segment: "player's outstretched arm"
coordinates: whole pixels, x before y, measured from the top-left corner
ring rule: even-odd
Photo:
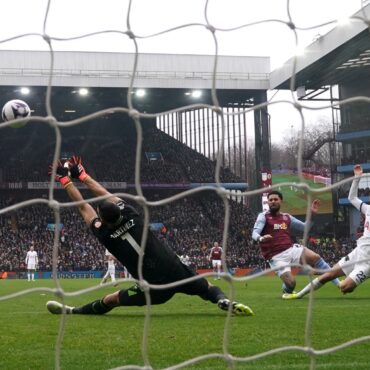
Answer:
[[[111,193],[89,175],[87,173],[83,165],[82,166],[82,161],[81,157],[77,156],[73,156],[68,160],[71,177],[79,180],[84,183],[95,196],[100,196],[111,195]],[[121,200],[121,199],[112,195],[108,200],[112,201],[112,202],[116,203]]]
[[[353,169],[355,177],[352,182],[349,193],[348,198],[352,205],[362,212],[364,210],[363,203],[358,197],[358,188],[361,176],[363,172],[361,165],[356,164]]]
[[[68,195],[72,201],[79,202],[84,200],[80,192],[74,185],[71,180],[68,173],[69,169],[63,166],[59,160],[57,164],[56,175],[55,180],[61,183],[62,187],[66,190]],[[86,203],[81,203],[78,207],[80,213],[84,220],[87,225],[90,225],[92,220],[98,216],[94,209],[90,204]],[[52,166],[49,166],[49,176],[52,172]]]

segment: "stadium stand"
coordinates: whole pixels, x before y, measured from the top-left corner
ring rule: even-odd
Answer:
[[[162,223],[165,227],[157,232],[159,237],[179,254],[188,254],[194,268],[209,268],[209,262],[207,258],[212,244],[216,240],[222,242],[224,211],[224,205],[221,199],[212,192],[202,193],[197,196],[184,199],[168,206],[150,209],[151,223]],[[88,128],[64,128],[61,155],[67,157],[76,153],[82,156],[86,167],[92,175],[100,181],[134,183],[136,146],[136,132],[133,126],[125,127],[124,131],[117,128],[118,122],[104,126],[94,123]],[[24,185],[21,190],[8,190],[7,184],[34,182],[48,183],[47,169],[53,158],[55,144],[54,133],[45,125],[34,125],[32,131],[25,127],[20,130],[9,129],[0,139],[3,154],[0,160],[0,184],[4,184],[1,202],[2,207],[35,197],[47,198],[47,189],[31,190]],[[176,191],[170,189],[172,184],[188,184],[192,182],[206,183],[215,182],[215,163],[151,125],[143,127],[145,131],[142,149],[142,156],[140,172],[142,184],[166,184],[169,188],[164,195],[157,191],[146,191],[145,195],[149,198],[158,199]],[[39,269],[48,271],[52,269],[53,223],[54,217],[51,210],[45,204],[24,208],[0,216],[0,271],[21,271],[25,269],[24,258],[30,244],[34,243],[35,249],[39,255]],[[58,269],[67,271],[104,269],[104,250],[90,234],[75,209],[62,209],[61,216],[63,226],[59,254]],[[252,242],[250,236],[254,218],[246,206],[230,200],[232,216],[229,233],[227,261],[229,267],[257,267],[264,263],[257,248]],[[244,181],[227,170],[221,170],[221,182],[243,182]],[[150,161],[145,153],[159,153],[159,158]],[[56,196],[59,201],[67,201],[57,189]],[[134,192],[132,187],[123,191]]]

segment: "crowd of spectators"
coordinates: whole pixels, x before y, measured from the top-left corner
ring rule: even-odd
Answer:
[[[215,169],[216,163],[156,128],[152,126],[144,127],[140,166],[141,183],[166,183],[215,182]],[[109,181],[135,183],[135,164],[137,144],[136,137],[136,131],[132,128],[126,128],[124,132],[119,134],[115,131],[108,128],[104,132],[98,131],[92,132],[88,135],[65,133],[62,137],[61,153],[81,155],[90,172],[100,181]],[[48,181],[47,174],[47,169],[53,158],[55,147],[55,139],[49,131],[39,129],[39,134],[35,136],[34,131],[17,136],[11,133],[5,138],[0,138],[0,145],[2,149],[2,155],[0,159],[0,182],[30,182]],[[221,169],[220,178],[222,182],[246,182],[227,169]],[[145,152],[160,152],[162,159],[158,160],[148,161]]]
[[[260,254],[259,247],[250,239],[255,216],[245,204],[228,200],[230,215],[225,236],[225,201],[213,191],[204,191],[180,199],[169,204],[150,208],[150,222],[164,225],[159,229],[154,231],[163,242],[171,247],[179,255],[188,255],[193,268],[210,268],[208,257],[211,248],[215,240],[223,245],[223,239],[227,234],[226,245],[226,261],[229,268],[248,268],[257,269],[265,267],[265,262]],[[25,271],[25,256],[31,244],[38,253],[40,270],[51,271],[53,262],[52,257],[54,241],[55,218],[50,208],[45,205],[33,205],[0,215],[0,271]],[[153,127],[144,128],[140,165],[140,179],[142,183],[156,184],[160,183],[173,184],[197,182],[204,183],[215,182],[215,162],[207,158]],[[69,137],[66,132],[63,137],[69,139],[62,142],[62,153],[81,155],[88,172],[99,181],[108,181],[134,183],[137,142],[134,128],[128,129],[123,136],[107,129],[103,132],[96,130],[90,133],[88,137],[74,130]],[[53,157],[55,145],[54,139],[48,140],[44,128],[30,131],[30,135],[16,135],[16,129],[5,138],[0,138],[2,153],[0,160],[0,183],[26,181],[48,182],[47,169]],[[94,270],[101,270],[105,268],[104,249],[89,231],[75,208],[61,208],[61,231],[58,243],[58,256],[57,267],[59,271]],[[325,241],[312,239],[309,246],[316,250],[328,261],[335,262],[353,246],[353,240]],[[221,182],[246,182],[226,169],[221,169]],[[15,204],[23,199],[8,196],[0,199],[0,208]],[[147,158],[146,152],[161,153],[154,161]],[[29,199],[33,197],[29,190],[22,195]],[[48,132],[49,137],[53,138],[53,133]]]
[[[33,245],[38,254],[39,266],[39,270],[51,271],[52,267],[52,257],[54,241],[54,232],[55,224],[53,213],[49,207],[40,205],[22,208],[5,214],[0,217],[0,270],[7,271],[23,271],[26,269],[25,258],[30,246]],[[81,218],[74,209],[62,209],[61,214],[62,224],[58,252],[58,270],[72,271],[77,270],[97,270],[104,269],[104,249],[87,229]]]
[[[326,177],[330,177],[330,169],[320,166],[314,166],[310,167],[306,167],[302,168],[303,173],[309,174],[312,175]]]
[[[361,197],[370,196],[370,188],[368,187],[364,188],[359,188],[358,191],[358,197]],[[348,198],[349,193],[349,189],[338,188],[338,194],[340,198]]]
[[[209,191],[201,194],[186,197],[168,204],[149,208],[151,224],[162,224],[160,228],[154,231],[162,242],[168,245],[179,255],[188,255],[193,269],[210,268],[209,253],[215,240],[222,244],[225,224],[225,206],[223,200],[215,193]],[[39,270],[51,271],[53,262],[52,257],[54,241],[54,215],[47,205],[33,205],[0,215],[0,271],[25,271],[25,256],[32,244],[39,255]],[[62,271],[89,271],[105,269],[104,248],[90,232],[75,208],[61,208],[61,230],[58,248],[57,270]],[[230,214],[228,227],[226,247],[226,262],[229,269],[239,268],[264,269],[267,265],[260,254],[259,246],[251,240],[251,232],[255,217],[245,205],[232,201],[228,201]],[[307,246],[316,251],[331,264],[335,263],[355,246],[356,237],[337,240],[326,237],[310,237]],[[2,208],[12,204],[15,200],[3,199],[0,204]]]
[[[320,254],[322,258],[326,261],[332,266],[338,262],[341,257],[346,256],[350,252],[356,247],[356,239],[353,235],[352,237],[344,237],[337,240],[335,238],[327,237],[310,237],[308,240],[308,247],[313,250]]]
[[[189,255],[193,268],[210,268],[208,256],[214,241],[222,242],[224,227],[225,212],[223,200],[218,196],[210,193],[196,196],[189,196],[169,204],[150,208],[150,223],[160,223],[164,226],[155,231],[162,242],[170,246],[179,255]],[[53,213],[47,205],[34,205],[29,207],[24,207],[0,216],[0,270],[11,271],[21,271],[25,269],[25,256],[31,244],[39,254],[39,270],[51,271],[52,266],[52,254],[54,242],[54,227],[56,227]],[[104,249],[90,232],[75,208],[61,208],[61,231],[58,250],[58,270],[68,271],[83,270],[104,270]],[[257,267],[263,264],[258,248],[252,241],[250,235],[254,219],[248,208],[240,203],[229,201],[230,207],[230,215],[227,244],[227,263],[230,268],[241,267]],[[12,203],[14,200],[2,200],[2,208]]]

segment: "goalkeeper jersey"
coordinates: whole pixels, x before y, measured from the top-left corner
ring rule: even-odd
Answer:
[[[100,218],[95,218],[90,225],[93,233],[115,258],[124,265],[132,276],[137,279],[139,278],[138,270],[139,254],[141,250],[141,243],[144,226],[142,218],[134,208],[122,200],[116,204],[120,207],[121,215],[121,220],[117,225],[111,228],[101,222]],[[165,283],[175,281],[180,278],[177,273],[178,266],[181,262],[173,250],[161,243],[153,233],[148,229],[147,239],[144,251],[143,267],[142,269],[144,279],[150,283]]]

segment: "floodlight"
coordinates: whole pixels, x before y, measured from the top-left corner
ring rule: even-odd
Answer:
[[[30,93],[30,89],[27,87],[22,87],[20,90],[21,94],[26,95],[28,95]]]
[[[146,94],[146,90],[142,89],[138,89],[137,91],[136,89],[135,95],[138,97],[144,97]]]
[[[84,88],[80,88],[78,91],[80,95],[84,96],[88,95],[89,92],[88,89]]]
[[[193,98],[197,98],[201,97],[202,93],[200,90],[196,90],[192,91],[191,95]]]

